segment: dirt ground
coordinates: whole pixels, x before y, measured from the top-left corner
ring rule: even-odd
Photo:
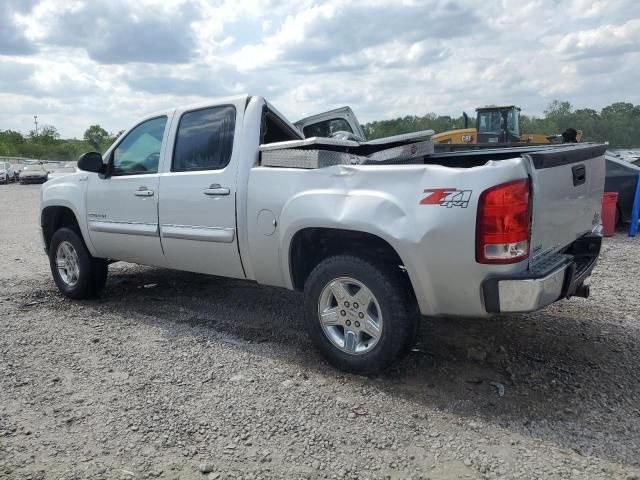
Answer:
[[[68,301],[56,291],[38,233],[39,186],[4,185],[0,187],[0,418],[0,478],[30,479],[141,478],[222,479],[294,478],[401,479],[515,478],[586,479],[599,478],[640,479],[640,240],[620,235],[606,240],[602,258],[592,278],[592,298],[564,301],[535,314],[503,316],[491,319],[424,319],[420,344],[405,360],[383,375],[368,378],[346,375],[328,367],[308,342],[300,317],[301,295],[245,282],[118,263],[111,266],[107,287],[98,301]]]

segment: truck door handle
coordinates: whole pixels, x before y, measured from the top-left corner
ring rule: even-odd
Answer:
[[[203,194],[210,196],[225,196],[230,194],[230,190],[227,188],[222,187],[218,184],[211,184],[208,189],[203,190]]]
[[[580,165],[572,167],[573,180],[573,184],[574,186],[578,186],[584,184],[586,180],[586,169],[585,165]]]
[[[152,196],[154,195],[154,191],[149,189],[145,186],[140,186],[134,193],[135,196],[146,197]]]

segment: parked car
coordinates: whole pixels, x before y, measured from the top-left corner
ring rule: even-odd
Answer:
[[[606,168],[605,191],[618,193],[616,220],[616,225],[620,227],[622,223],[629,222],[633,205],[638,177],[640,174],[640,160],[635,160],[635,162],[630,162],[622,159],[607,152],[606,157]]]
[[[5,183],[7,184],[15,181],[15,174],[13,166],[8,162],[0,162],[0,183]]]
[[[21,184],[32,183],[42,183],[46,182],[48,176],[48,172],[42,164],[34,163],[25,165],[21,171],[20,170],[19,180]]]
[[[22,171],[23,164],[13,164],[14,177],[13,181],[16,182],[20,181],[19,180],[19,176],[21,169]]]
[[[630,162],[634,162],[640,160],[640,149],[619,149],[615,150],[608,150],[607,153],[609,156],[613,156],[625,161]]]
[[[262,97],[241,96],[163,111],[140,119],[102,155],[94,151],[80,157],[78,172],[48,181],[42,188],[40,217],[43,239],[54,281],[63,295],[75,299],[98,295],[106,282],[109,263],[117,260],[241,279],[305,292],[301,316],[316,347],[336,367],[360,374],[378,372],[411,349],[415,339],[421,315],[479,317],[497,313],[535,311],[561,299],[590,294],[583,281],[591,274],[600,250],[600,214],[605,172],[604,145],[586,144],[495,148],[465,152],[434,153],[431,131],[367,141],[332,138],[307,138]]]
[[[48,181],[54,178],[58,178],[63,176],[68,175],[77,171],[77,162],[64,162],[54,168],[48,175]]]

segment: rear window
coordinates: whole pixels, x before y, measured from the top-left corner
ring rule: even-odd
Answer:
[[[184,113],[179,124],[173,158],[172,167],[173,172],[223,169],[229,162],[231,157],[234,137],[236,112],[234,106],[221,106]]]
[[[336,132],[343,131],[351,133],[354,133],[348,122],[341,118],[337,118],[308,125],[303,128],[303,131],[305,138],[318,137],[330,137],[331,134]]]

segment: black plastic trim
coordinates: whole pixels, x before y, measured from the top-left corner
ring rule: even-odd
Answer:
[[[568,144],[567,146],[557,147],[542,151],[534,152],[528,154],[532,160],[535,168],[540,169],[551,168],[559,166],[567,165],[584,161],[604,155],[607,146],[603,144],[587,144],[583,145],[577,144]]]

